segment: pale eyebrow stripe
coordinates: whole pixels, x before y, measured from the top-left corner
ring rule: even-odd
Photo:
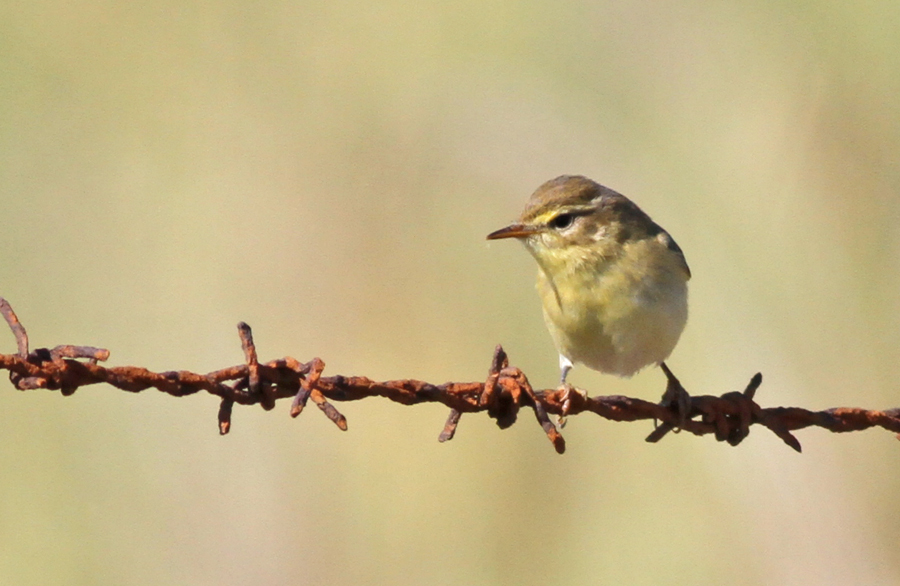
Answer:
[[[567,214],[577,216],[582,216],[591,214],[597,211],[597,207],[592,205],[584,205],[578,206],[568,207],[558,211],[556,210],[546,212],[537,217],[536,221],[540,223],[545,223],[560,215]]]

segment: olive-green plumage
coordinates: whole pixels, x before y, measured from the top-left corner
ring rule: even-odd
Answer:
[[[645,366],[662,362],[672,352],[685,325],[687,317],[687,283],[691,275],[682,251],[668,233],[625,196],[582,176],[562,176],[543,184],[534,192],[517,222],[489,235],[489,239],[516,237],[521,240],[539,265],[537,288],[542,301],[545,321],[560,355],[562,383],[573,363],[580,363],[599,371],[628,377]]]

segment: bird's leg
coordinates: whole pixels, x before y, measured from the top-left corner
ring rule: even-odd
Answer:
[[[681,428],[690,415],[691,407],[691,397],[664,362],[660,362],[660,366],[667,378],[667,386],[662,398],[661,405],[668,407],[674,406],[678,415],[679,428]]]
[[[559,389],[563,390],[562,413],[558,418],[557,424],[561,428],[565,426],[566,422],[566,417],[571,407],[571,396],[572,392],[580,394],[586,399],[587,395],[566,382],[567,375],[574,366],[572,361],[561,353],[559,356],[560,372],[560,385]]]
[[[574,365],[571,360],[564,355],[560,354],[559,356],[560,374],[561,372],[560,381],[561,386],[566,386],[566,379],[568,374],[572,369]]]

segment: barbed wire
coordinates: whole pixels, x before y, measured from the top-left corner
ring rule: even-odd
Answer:
[[[67,345],[29,350],[28,335],[9,303],[0,296],[0,311],[17,341],[18,354],[0,354],[0,368],[10,371],[9,379],[18,390],[58,390],[64,395],[71,395],[80,387],[104,382],[124,391],[137,392],[152,388],[179,398],[203,391],[221,398],[217,422],[221,435],[229,432],[234,404],[259,405],[270,411],[279,399],[291,398],[290,416],[298,417],[311,399],[340,430],[347,430],[347,420],[330,402],[352,401],[377,396],[405,405],[434,402],[447,406],[451,411],[438,439],[442,442],[453,438],[463,413],[486,412],[502,430],[516,423],[520,408],[532,408],[537,421],[559,454],[565,452],[565,440],[549,415],[572,416],[588,412],[613,421],[653,420],[655,428],[646,441],[657,442],[673,430],[682,430],[700,436],[709,434],[734,446],[746,438],[753,424],[766,427],[799,453],[802,446],[791,432],[813,426],[836,432],[847,432],[879,427],[900,434],[900,408],[883,411],[848,408],[813,411],[796,407],[761,407],[754,399],[763,377],[757,373],[742,392],[731,392],[718,396],[690,396],[669,369],[661,365],[668,380],[662,403],[621,396],[589,396],[573,388],[534,390],[522,370],[511,366],[503,348],[497,345],[485,382],[449,382],[438,385],[411,379],[377,382],[362,376],[322,376],[326,364],[317,357],[304,363],[290,357],[259,363],[250,326],[239,322],[238,331],[246,363],[203,374],[186,371],[153,372],[137,366],[105,367],[98,363],[109,359],[109,350],[92,347]]]

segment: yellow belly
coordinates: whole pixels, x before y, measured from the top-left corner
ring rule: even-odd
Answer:
[[[596,370],[621,376],[631,376],[644,367],[664,361],[674,349],[687,320],[687,276],[680,263],[666,255],[654,254],[650,263],[641,250],[633,250],[628,263],[622,260],[592,267],[566,265],[565,270],[554,270],[552,280],[543,266],[538,277],[538,289],[542,299],[545,321],[559,352],[575,363],[581,363]]]

